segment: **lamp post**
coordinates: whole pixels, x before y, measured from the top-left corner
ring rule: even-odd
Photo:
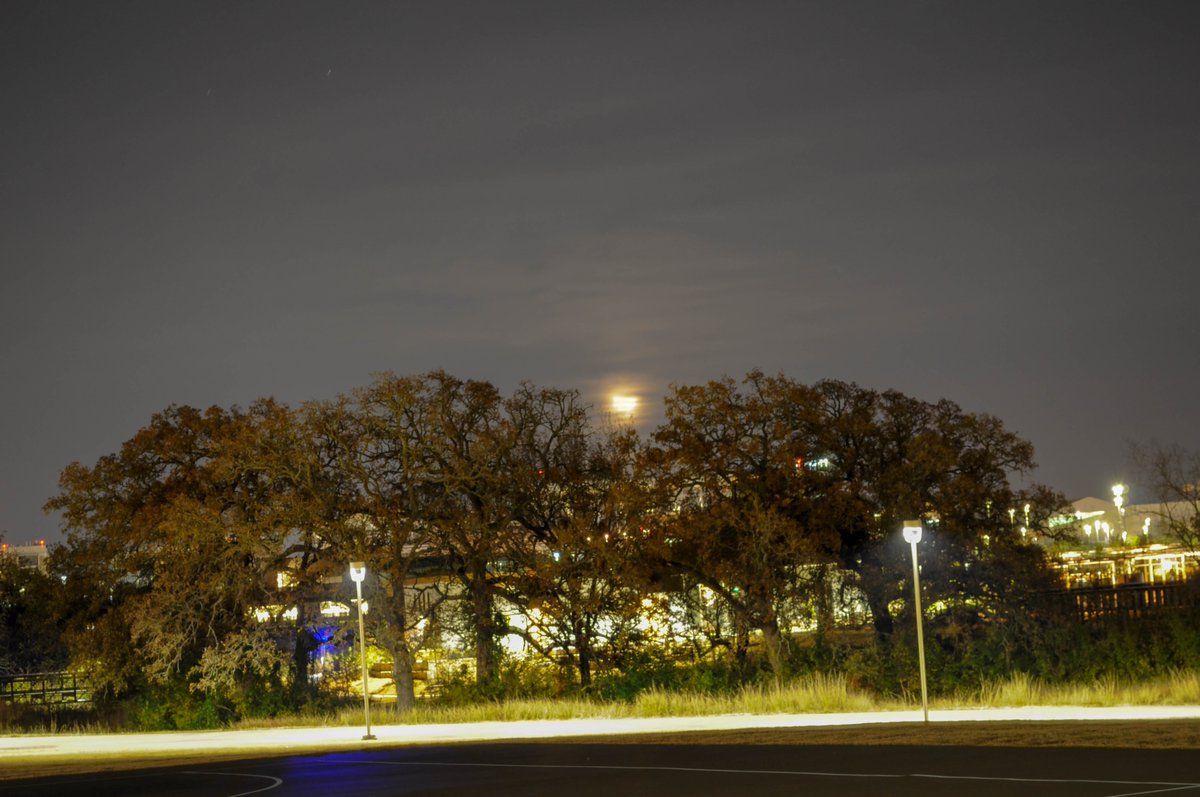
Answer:
[[[921,520],[904,520],[902,531],[905,540],[910,543],[912,560],[916,623],[923,717],[925,723],[929,722],[925,657],[923,641],[923,630],[917,550],[917,543],[921,540],[922,534]]]
[[[365,653],[366,643],[361,585],[366,576],[366,566],[364,562],[350,562],[350,575],[355,584],[356,590],[358,609],[359,641],[361,659],[364,717],[366,731],[362,738],[364,740],[373,740],[377,738],[371,733],[369,703],[368,673]]]

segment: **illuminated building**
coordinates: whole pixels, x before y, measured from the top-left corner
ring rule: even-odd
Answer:
[[[41,540],[25,545],[18,545],[0,544],[0,556],[13,557],[21,568],[35,569],[45,573],[47,569],[49,553],[45,540]]]

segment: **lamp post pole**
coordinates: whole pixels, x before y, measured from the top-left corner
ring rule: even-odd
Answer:
[[[918,647],[923,720],[927,724],[929,720],[925,656],[923,640],[923,630],[917,549],[917,543],[921,540],[922,532],[921,520],[906,520],[902,528],[904,539],[910,543],[913,571],[913,578],[917,637]]]
[[[368,672],[365,653],[366,643],[361,584],[365,578],[366,572],[365,562],[351,562],[350,567],[350,575],[356,586],[356,591],[358,610],[359,640],[362,676],[364,719],[366,732],[361,739],[366,740],[375,740],[376,738],[371,732],[369,704]]]

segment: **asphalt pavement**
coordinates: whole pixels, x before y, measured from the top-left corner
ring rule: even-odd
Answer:
[[[351,753],[333,753],[134,772],[85,775],[5,782],[3,792],[14,797],[127,797],[131,795],[169,795],[173,797],[406,797],[410,795],[526,797],[545,795],[577,797],[738,797],[748,795],[919,797],[1128,797],[1161,794],[1200,794],[1200,767],[1195,750],[1117,750],[942,747],[818,747],[715,745],[678,746],[532,743],[393,748]]]
[[[1194,749],[1128,749],[969,747],[962,744],[962,722],[989,728],[1015,724],[1021,744],[1029,744],[1026,728],[1072,726],[1079,720],[1120,728],[1132,721],[1154,720],[1170,734],[1195,725],[1200,706],[1169,707],[1037,708],[931,711],[929,728],[944,727],[950,743],[926,748],[914,744],[921,711],[827,714],[561,720],[433,725],[388,725],[372,727],[376,739],[364,742],[362,726],[141,734],[68,734],[0,737],[0,794],[24,797],[93,797],[155,795],[219,797],[311,795],[342,797],[396,795],[549,795],[623,797],[770,794],[839,795],[969,795],[973,797],[1124,797],[1165,793],[1200,794],[1200,752]],[[784,735],[797,729],[808,737],[818,729],[843,728],[865,738],[894,722],[899,738],[872,745],[844,746],[840,736],[824,746],[781,744]],[[709,731],[700,744],[660,744],[656,737],[637,745],[604,743],[604,737],[692,732]],[[731,744],[735,736],[753,731],[768,743]]]

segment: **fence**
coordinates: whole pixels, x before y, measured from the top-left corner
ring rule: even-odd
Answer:
[[[1200,591],[1186,581],[1162,584],[1127,584],[1114,587],[1097,587],[1067,590],[1062,593],[1081,620],[1086,621],[1104,618],[1127,617],[1133,618],[1142,617],[1165,610],[1200,607]]]
[[[45,705],[90,703],[92,699],[92,689],[86,678],[69,672],[56,672],[0,676],[0,702]]]

